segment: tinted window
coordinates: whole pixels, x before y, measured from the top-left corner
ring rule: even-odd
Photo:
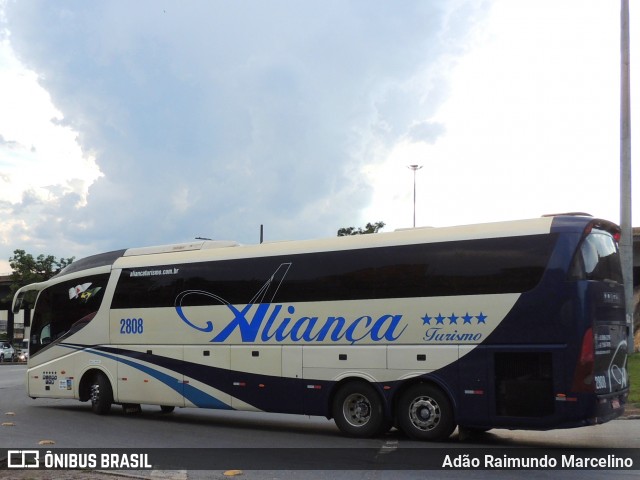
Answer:
[[[66,275],[74,272],[102,266],[111,265],[119,258],[123,256],[126,250],[119,250],[95,255],[81,259],[70,264],[61,271],[58,276]]]
[[[525,292],[536,286],[544,272],[556,239],[554,235],[527,236],[326,252],[141,268],[123,270],[114,297],[112,308],[174,306],[179,295],[180,306],[230,302],[236,304],[277,301],[290,302],[443,296]],[[208,294],[183,295],[190,291]]]
[[[600,280],[601,281],[606,280],[623,283],[619,255],[617,246],[611,235],[605,232],[595,231],[584,238],[582,243],[574,261],[572,272],[572,279]]]
[[[101,303],[108,280],[110,274],[104,274],[80,278],[54,285],[40,292],[36,303],[31,327],[30,348],[31,357],[43,348],[61,338],[70,331],[76,331],[86,324],[86,319],[97,311]]]

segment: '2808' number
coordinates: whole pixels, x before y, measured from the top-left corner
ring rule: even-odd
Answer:
[[[120,319],[120,334],[139,334],[143,333],[143,318],[128,318],[126,319]]]

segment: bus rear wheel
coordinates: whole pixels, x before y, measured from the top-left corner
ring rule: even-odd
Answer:
[[[90,385],[90,398],[93,412],[100,415],[104,415],[110,412],[113,399],[112,387],[107,377],[102,373],[96,373]]]
[[[409,438],[420,440],[441,441],[447,439],[452,433],[455,427],[453,411],[449,401],[444,392],[435,386],[427,384],[415,384],[402,394],[397,405],[397,413],[396,418],[398,426]]]
[[[366,382],[360,381],[348,383],[341,387],[334,398],[332,412],[335,423],[343,434],[353,437],[367,438],[379,434],[384,426],[384,417],[382,403],[376,390]]]

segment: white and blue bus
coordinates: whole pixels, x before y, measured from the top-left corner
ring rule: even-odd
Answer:
[[[604,423],[621,415],[628,394],[627,351],[623,285],[617,244],[619,228],[610,222],[582,215],[561,215],[528,220],[443,228],[421,228],[371,235],[243,246],[230,242],[203,241],[195,243],[114,251],[74,262],[49,281],[20,288],[13,301],[17,310],[26,292],[37,291],[31,329],[27,382],[28,396],[90,400],[93,411],[105,415],[114,403],[138,408],[142,404],[157,405],[169,413],[179,406],[299,414],[332,417],[344,435],[370,437],[396,427],[414,439],[442,440],[458,426],[472,430],[565,428]]]

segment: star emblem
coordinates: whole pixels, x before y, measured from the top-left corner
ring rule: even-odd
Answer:
[[[488,317],[481,312],[480,313],[480,314],[476,316],[477,320],[478,320],[478,324],[483,323],[481,324],[486,324],[486,318]]]
[[[473,320],[473,316],[469,315],[468,311],[462,318],[463,320],[463,324],[471,324],[472,318]]]
[[[439,313],[437,317],[435,317],[437,323],[435,324],[440,324],[444,325],[444,323],[445,317],[444,317]]]
[[[457,319],[460,318],[453,313],[452,314],[452,315],[446,318],[448,318],[450,322],[450,326],[452,324],[456,324],[457,326]]]
[[[423,325],[430,325],[430,320],[431,322],[432,317],[428,316],[428,314],[424,314],[426,315],[422,317],[423,323]]]

